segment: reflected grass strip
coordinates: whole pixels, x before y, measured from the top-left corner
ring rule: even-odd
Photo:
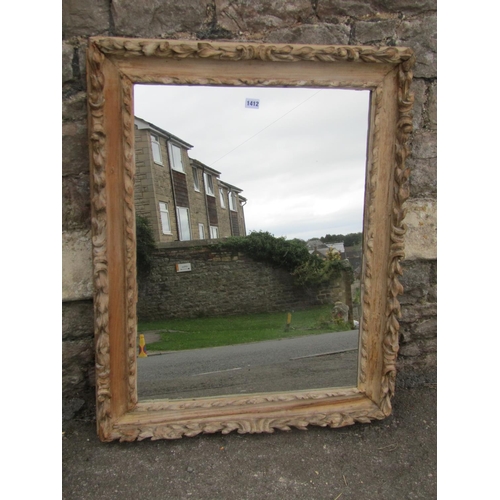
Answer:
[[[232,316],[185,319],[172,319],[149,322],[139,322],[138,327],[139,334],[149,331],[155,331],[159,333],[162,341],[147,344],[147,349],[151,351],[165,351],[203,348],[279,339],[338,331],[350,330],[351,326],[347,324],[340,325],[330,322],[331,316],[331,306],[321,306],[301,311],[294,311],[292,315],[291,328],[285,332],[287,312],[251,314]]]

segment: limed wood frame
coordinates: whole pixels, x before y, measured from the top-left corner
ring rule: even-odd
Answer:
[[[97,422],[99,438],[104,441],[172,438],[217,432],[228,433],[236,429],[239,433],[272,432],[276,429],[305,428],[309,425],[337,427],[384,418],[390,414],[395,383],[400,307],[397,297],[403,290],[398,278],[402,273],[399,262],[404,255],[404,202],[408,196],[409,169],[404,165],[409,152],[408,141],[412,128],[413,97],[409,89],[412,78],[413,52],[409,48],[391,47],[292,45],[157,40],[96,37],[89,40],[87,64],[92,213],[96,359]],[[133,88],[134,83],[197,85],[259,86],[370,89],[371,95],[365,199],[362,286],[362,315],[359,346],[358,383],[356,387],[336,388],[175,400],[138,401],[137,391],[136,306],[137,297],[136,274],[134,196],[134,121]]]

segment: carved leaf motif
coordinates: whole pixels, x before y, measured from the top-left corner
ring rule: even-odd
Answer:
[[[172,41],[168,42],[156,40],[139,40],[96,38],[92,41],[106,54],[124,55],[129,56],[144,55],[148,57],[171,57],[178,59],[192,57],[233,60],[244,60],[259,59],[265,61],[288,61],[311,60],[326,62],[342,61],[380,63],[387,63],[396,64],[406,62],[412,59],[412,53],[407,49],[395,47],[371,47],[349,46],[325,47],[306,46],[296,47],[289,45],[283,46],[246,44],[239,44],[235,46],[216,45],[216,43],[200,42],[193,44]],[[412,67],[411,63],[407,67]]]

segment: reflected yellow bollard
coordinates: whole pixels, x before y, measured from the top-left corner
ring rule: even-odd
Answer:
[[[291,321],[292,316],[291,313],[288,313],[286,322],[285,331],[289,331],[290,327]]]
[[[147,357],[146,346],[145,339],[143,334],[140,334],[139,339],[139,352],[138,357],[142,358]]]

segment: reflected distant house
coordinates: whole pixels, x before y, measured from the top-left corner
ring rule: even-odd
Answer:
[[[340,242],[336,243],[328,243],[326,244],[328,248],[331,248],[339,252],[341,256],[343,259],[346,258],[345,248],[344,246],[344,242]]]
[[[337,252],[339,253],[341,258],[344,259],[346,258],[345,248],[343,242],[335,243],[325,243],[318,239],[308,240],[307,245],[310,254],[316,255],[322,258],[327,258],[328,253],[332,251],[336,253]]]
[[[149,219],[157,243],[166,243],[176,241],[201,240],[222,238],[234,235],[246,235],[243,205],[247,200],[240,194],[242,190],[220,180],[221,173],[197,160],[190,158],[188,152],[193,146],[180,138],[142,119],[135,117],[135,148],[136,164],[135,199],[136,213]]]
[[[316,249],[322,249],[327,248],[326,244],[324,243],[319,239],[311,239],[306,242],[306,245],[310,252]]]

